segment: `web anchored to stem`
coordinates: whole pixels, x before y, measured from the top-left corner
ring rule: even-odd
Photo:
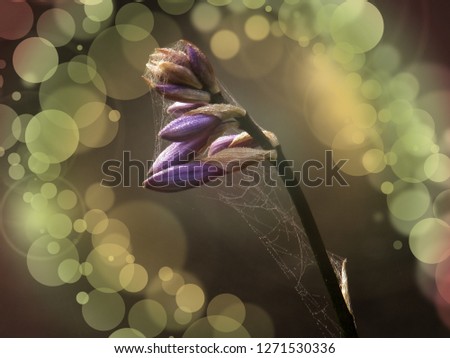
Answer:
[[[259,233],[255,226],[248,222],[261,239],[285,274],[296,281],[296,288],[313,313],[317,311],[315,301],[305,293],[300,281],[305,269],[304,260],[300,259],[303,253],[304,237],[308,239],[311,251],[318,265],[338,319],[342,334],[347,337],[356,337],[357,333],[348,298],[346,282],[345,275],[345,261],[340,268],[333,267],[308,204],[300,186],[299,178],[295,176],[285,157],[276,137],[272,133],[262,130],[243,108],[235,104],[231,96],[225,97],[214,75],[214,71],[206,57],[197,47],[187,41],[181,40],[171,49],[158,49],[151,55],[144,78],[165,99],[180,101],[167,108],[166,112],[175,119],[167,123],[159,132],[159,137],[172,142],[157,157],[149,173],[149,177],[144,183],[147,188],[165,192],[174,192],[200,186],[215,178],[225,176],[237,171],[241,171],[251,163],[269,160],[277,170],[304,228],[291,221],[286,230],[293,233],[298,250],[292,251],[290,247],[280,243],[278,236],[268,235],[271,230],[279,230],[276,226],[264,232]],[[237,128],[246,131],[239,134],[225,135],[230,129]],[[233,207],[239,211],[248,204],[244,201],[240,207],[234,200]],[[275,208],[269,200],[265,200],[261,205]],[[279,216],[287,215],[282,211],[271,211]],[[270,199],[267,195],[260,195],[261,198]],[[223,196],[224,201],[230,200]]]

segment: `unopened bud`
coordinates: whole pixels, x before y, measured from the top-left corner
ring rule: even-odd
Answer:
[[[180,142],[194,138],[195,136],[205,134],[205,133],[210,134],[212,130],[220,124],[221,120],[215,116],[198,114],[196,115],[184,115],[168,123],[159,133],[160,137],[167,140]]]
[[[156,84],[154,87],[158,92],[168,99],[175,101],[188,102],[210,102],[210,95],[208,92],[179,85],[169,84]]]
[[[214,72],[213,68],[206,56],[200,49],[191,43],[187,41],[182,40],[184,45],[185,45],[184,49],[189,59],[191,68],[194,73],[210,92],[213,94],[220,92],[220,89],[217,83]]]
[[[243,108],[236,106],[228,104],[208,104],[188,112],[188,114],[200,114],[213,115],[223,120],[231,118],[236,118],[244,116],[246,112]]]
[[[194,161],[189,163],[170,167],[156,173],[143,182],[144,186],[149,189],[164,192],[176,192],[185,190],[199,186],[206,183],[212,179],[223,175],[224,173],[222,169],[212,164],[207,163],[203,163],[199,161]]]

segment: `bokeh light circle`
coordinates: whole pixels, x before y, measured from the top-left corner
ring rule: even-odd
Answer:
[[[65,189],[60,192],[57,197],[57,203],[60,208],[64,210],[68,210],[72,209],[77,205],[78,199],[77,194],[73,191],[69,189]]]
[[[89,294],[83,291],[81,291],[77,293],[76,298],[77,303],[81,304],[79,305],[83,305],[87,303],[88,303],[89,299]]]
[[[240,47],[240,41],[238,36],[233,32],[229,30],[220,30],[215,33],[211,38],[210,43],[211,50],[216,57],[223,60],[228,60],[236,56],[239,51]]]
[[[32,154],[31,154],[29,158],[28,159],[28,167],[33,173],[37,174],[41,174],[46,173],[50,166],[50,162],[49,159],[47,155],[41,152],[36,152]]]
[[[208,305],[207,310],[207,317],[212,327],[221,332],[229,332],[234,331],[240,327],[245,320],[246,314],[245,306],[239,298],[231,294],[222,294],[213,298]]]
[[[158,275],[161,280],[164,281],[170,281],[173,277],[173,271],[170,267],[164,266],[158,271]]]
[[[171,15],[180,15],[185,13],[189,11],[194,4],[195,0],[158,0],[158,4],[161,8],[162,10]]]
[[[67,239],[60,239],[53,245],[55,239],[47,235],[44,235],[33,242],[28,251],[27,256],[27,265],[30,273],[35,280],[46,286],[59,286],[65,283],[60,277],[58,273],[58,269],[63,262],[67,260],[71,260],[78,261],[79,259],[77,250],[71,241]]]
[[[205,300],[205,296],[202,289],[198,286],[194,284],[188,284],[181,286],[178,290],[176,294],[176,301],[179,308],[186,312],[190,312],[191,313],[195,312],[199,310],[203,307]]]
[[[108,219],[106,228],[102,231],[98,233],[92,233],[92,239],[93,247],[97,247],[104,244],[111,244],[118,245],[128,250],[130,243],[130,232],[126,225],[121,221],[117,219]]]
[[[438,194],[435,199],[433,205],[433,211],[435,216],[440,219],[446,222],[450,225],[450,189],[447,189]]]
[[[129,256],[129,252],[122,246],[115,244],[106,243],[97,246],[89,254],[86,260],[92,267],[93,269],[92,273],[87,276],[89,283],[98,290],[104,292],[116,292],[124,289],[123,283],[131,285],[132,288],[139,288],[142,282],[146,284],[144,275],[140,270],[140,275],[136,277],[137,280],[131,275],[129,271],[124,274],[121,281],[120,277],[122,269],[128,265],[127,258]]]
[[[92,209],[85,213],[83,218],[86,223],[87,228],[85,229],[89,232],[93,234],[99,234],[105,231],[108,226],[109,221],[107,216],[105,212],[99,209]]]
[[[145,337],[142,333],[135,329],[131,328],[122,328],[120,329],[119,329],[110,334],[109,338],[145,338]]]
[[[415,257],[422,262],[430,264],[435,264],[447,259],[450,253],[450,228],[448,224],[440,219],[428,218],[417,223],[410,232],[409,243],[410,248]]]
[[[224,332],[216,330],[210,323],[208,317],[204,317],[199,319],[191,324],[186,330],[183,334],[183,338],[251,338],[249,333],[244,326],[240,325],[238,329],[230,332]],[[232,320],[230,317],[228,320]]]
[[[113,0],[104,0],[96,2],[84,2],[84,11],[87,16],[87,18],[94,22],[101,22],[107,20],[112,14],[114,10],[114,5]]]
[[[23,178],[25,175],[25,169],[21,164],[17,164],[9,167],[8,173],[12,180],[19,180]]]
[[[139,41],[143,40],[148,36],[149,36],[153,28],[154,22],[154,18],[150,9],[143,4],[135,3],[129,3],[120,8],[116,15],[115,20],[117,30],[123,38],[129,41]]]
[[[70,218],[66,215],[61,213],[57,213],[52,215],[47,219],[46,223],[46,227],[48,232],[51,237],[58,239],[62,239],[67,237],[71,233],[72,229],[72,222]]]
[[[57,69],[59,57],[54,45],[46,39],[39,37],[31,37],[22,41],[16,48],[13,55],[13,65],[16,72],[21,78],[30,83],[39,83],[47,80],[53,76]]]
[[[167,315],[163,306],[157,301],[149,299],[144,299],[133,305],[130,310],[128,316],[128,320],[130,327],[143,333],[147,337],[156,337],[165,329],[167,322]]]
[[[80,265],[78,261],[73,259],[68,259],[61,262],[61,263],[58,267],[58,275],[63,282],[68,283],[74,283],[78,281],[81,276],[80,270],[79,269]]]
[[[126,291],[131,292],[138,292],[144,289],[148,282],[148,274],[145,268],[138,264],[130,263],[122,268],[119,275],[119,280],[121,285]]]
[[[424,165],[424,171],[429,179],[435,182],[444,182],[450,178],[450,159],[447,155],[440,153],[433,153],[425,160]]]
[[[244,28],[246,34],[251,40],[258,41],[264,40],[268,36],[270,32],[270,24],[266,17],[261,15],[253,15],[247,19],[245,23]]]
[[[31,30],[33,23],[33,12],[30,4],[24,1],[0,1],[0,37],[7,40],[14,40],[19,39],[26,35]]]
[[[75,34],[75,22],[72,16],[66,11],[62,9],[54,8],[46,11],[40,16],[37,22],[37,32],[40,37],[49,40],[55,47],[63,46],[69,43]]]
[[[117,134],[119,127],[119,123],[116,121],[111,121],[110,116],[111,108],[107,105],[97,102],[89,102],[82,106],[75,114],[74,118],[79,127],[80,143],[89,148],[99,148],[107,145],[113,141]]]
[[[392,215],[401,220],[410,221],[416,220],[426,213],[430,205],[431,201],[429,192],[426,186],[422,183],[412,184],[406,183],[402,181],[397,181],[394,185],[393,191],[387,196],[387,205]]]
[[[57,110],[47,110],[39,113],[30,120],[25,133],[25,140],[30,153],[44,153],[48,159],[49,163],[58,163],[66,160],[74,153],[78,146],[79,132],[75,122],[69,115],[64,112]]]
[[[174,313],[173,315],[174,319],[178,324],[182,325],[186,325],[190,322],[191,322],[193,316],[192,313],[186,312],[182,310],[179,308],[177,308]]]
[[[88,302],[82,305],[82,315],[87,324],[93,328],[100,331],[108,331],[118,326],[123,319],[125,314],[125,304],[121,296],[116,293],[107,293],[96,290],[94,290],[89,293],[89,298]]]
[[[336,43],[345,43],[349,45],[355,53],[360,53],[369,51],[377,45],[381,39],[384,31],[384,24],[382,15],[374,5],[364,0],[344,1],[335,11],[331,19],[331,35]]]
[[[193,9],[190,13],[191,22],[196,29],[202,32],[209,32],[215,29],[219,24],[221,20],[222,16],[220,10],[216,7],[206,3],[198,3]]]
[[[308,45],[311,40],[318,35],[320,31],[319,24],[317,21],[318,14],[322,6],[319,0],[299,0],[297,1],[285,1],[281,6],[278,13],[278,20],[279,26],[285,35],[295,41],[297,41],[304,45]]]

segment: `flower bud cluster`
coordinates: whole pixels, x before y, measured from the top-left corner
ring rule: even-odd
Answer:
[[[150,189],[166,192],[180,191],[199,186],[213,179],[242,167],[239,163],[261,161],[274,154],[271,151],[256,149],[257,144],[250,135],[245,132],[233,135],[223,135],[226,130],[236,122],[236,118],[244,117],[247,113],[243,108],[229,104],[211,104],[211,98],[220,91],[213,69],[205,54],[188,41],[179,40],[173,48],[158,48],[149,58],[144,78],[152,88],[166,99],[176,101],[167,108],[167,114],[173,118],[158,134],[160,138],[171,142],[158,156],[150,169],[148,178],[143,185]],[[270,140],[276,142],[275,136],[269,132],[264,132]]]

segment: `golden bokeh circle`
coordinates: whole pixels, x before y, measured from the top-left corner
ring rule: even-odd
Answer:
[[[150,299],[144,299],[134,304],[131,308],[128,315],[128,322],[130,327],[143,333],[147,337],[156,337],[165,329],[167,322],[167,314],[163,306],[157,301]]]
[[[89,299],[86,303],[82,305],[82,315],[87,324],[93,328],[100,331],[108,331],[118,326],[125,316],[125,304],[122,297],[116,293],[106,293],[98,290],[94,290],[89,293]]]

